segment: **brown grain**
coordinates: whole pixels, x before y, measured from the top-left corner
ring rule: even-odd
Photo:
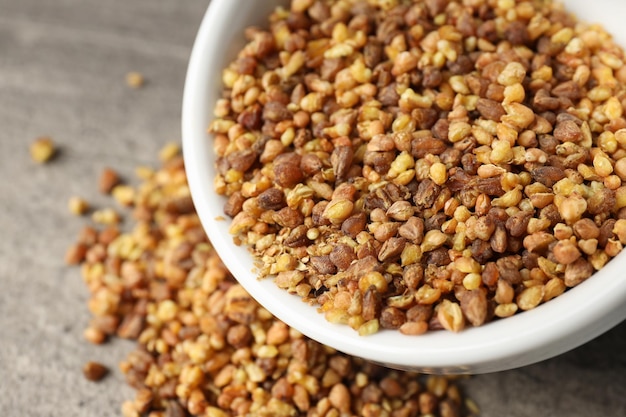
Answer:
[[[609,76],[615,70],[607,64],[608,55],[620,61],[624,54],[611,40],[573,54],[569,39],[609,39],[601,28],[578,25],[573,19],[562,19],[562,13],[551,1],[534,4],[532,20],[522,6],[502,2],[429,0],[423,3],[294,0],[289,9],[272,14],[269,29],[249,28],[248,43],[223,73],[224,91],[209,129],[216,137],[216,191],[228,198],[224,212],[233,218],[230,229],[239,243],[250,246],[256,259],[261,260],[260,277],[280,271],[277,283],[319,307],[330,321],[349,324],[362,335],[386,327],[415,335],[441,328],[458,331],[468,324],[479,325],[535,307],[588,278],[622,250],[623,227],[613,230],[626,211],[624,143],[626,121],[618,105],[626,87]],[[436,312],[427,318],[408,312],[417,305],[432,305]],[[356,268],[366,265],[369,276]],[[507,16],[501,23],[492,16]]]

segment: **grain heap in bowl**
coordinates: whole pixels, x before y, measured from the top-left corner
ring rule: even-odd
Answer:
[[[230,230],[237,244],[247,245],[258,263],[260,277],[273,276],[278,286],[319,307],[331,323],[346,323],[365,336],[384,328],[414,335],[437,329],[457,331],[538,307],[592,276],[621,251],[626,241],[626,120],[623,114],[626,77],[624,53],[600,27],[580,24],[559,5],[550,1],[477,0],[375,1],[346,0],[330,1],[293,0],[289,9],[278,8],[269,18],[269,29],[247,28],[247,44],[223,73],[224,91],[209,129],[214,135],[217,173],[214,191],[229,198],[223,212],[232,218]]]

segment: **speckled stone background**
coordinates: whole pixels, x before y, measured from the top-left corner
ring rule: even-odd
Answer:
[[[98,174],[104,166],[112,166],[131,179],[134,167],[141,164],[156,165],[158,149],[167,142],[180,139],[180,107],[186,65],[192,42],[209,0],[0,0],[0,415],[8,417],[92,417],[120,415],[120,403],[133,395],[115,366],[133,348],[129,342],[115,341],[100,348],[84,342],[81,333],[89,318],[85,302],[87,294],[77,269],[64,267],[63,254],[85,221],[68,214],[67,198],[79,194],[101,208],[109,202],[96,191]],[[518,370],[474,377],[463,382],[464,390],[478,403],[485,417],[626,417],[626,322],[597,339],[560,357]],[[59,146],[59,156],[47,166],[36,165],[29,159],[28,144],[40,135],[51,135]],[[85,382],[81,372],[83,362],[95,359],[113,368],[112,374],[99,384]],[[127,71],[141,71],[148,81],[144,89],[134,90],[127,88],[124,78]]]

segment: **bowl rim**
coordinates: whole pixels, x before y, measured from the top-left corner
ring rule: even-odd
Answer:
[[[251,2],[227,0],[212,0],[201,23],[190,58],[185,82],[182,111],[183,154],[191,195],[201,222],[216,250],[235,278],[258,302],[279,319],[312,339],[343,352],[395,368],[415,370],[428,373],[485,373],[515,368],[544,360],[572,349],[607,331],[626,318],[626,274],[622,270],[626,264],[625,250],[592,277],[566,293],[534,309],[475,328],[468,328],[459,333],[432,332],[419,336],[404,336],[397,331],[383,330],[371,336],[360,336],[348,326],[331,324],[313,307],[307,305],[298,297],[276,287],[270,278],[258,280],[251,272],[252,259],[245,259],[246,249],[233,246],[222,211],[224,199],[212,191],[213,153],[207,130],[219,89],[222,69],[231,59],[240,48],[226,48],[242,31],[249,19],[257,22],[268,13],[257,13],[251,18],[252,9],[260,7],[267,11],[275,4],[286,2],[278,0],[263,2],[263,7]]]

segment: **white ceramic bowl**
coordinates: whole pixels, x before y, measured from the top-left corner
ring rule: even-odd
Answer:
[[[280,319],[309,337],[343,352],[397,368],[417,370],[428,373],[486,373],[519,367],[549,358],[574,348],[598,336],[626,318],[626,250],[593,277],[559,297],[535,309],[476,328],[469,328],[457,334],[445,331],[433,332],[417,337],[404,336],[397,331],[383,331],[363,338],[347,326],[329,324],[324,317],[297,297],[277,288],[271,279],[258,280],[253,273],[253,260],[246,248],[235,246],[228,232],[230,221],[218,220],[223,214],[224,199],[213,192],[214,160],[211,141],[206,132],[212,117],[213,106],[220,94],[222,69],[227,66],[244,44],[243,29],[250,25],[266,25],[267,17],[276,5],[288,3],[280,0],[212,0],[199,30],[190,60],[185,87],[182,119],[184,156],[193,199],[203,225],[220,256],[237,279],[257,301]],[[626,13],[626,3],[619,0],[573,1],[565,1],[570,10],[590,21],[601,22],[626,46],[626,29],[620,21]]]

